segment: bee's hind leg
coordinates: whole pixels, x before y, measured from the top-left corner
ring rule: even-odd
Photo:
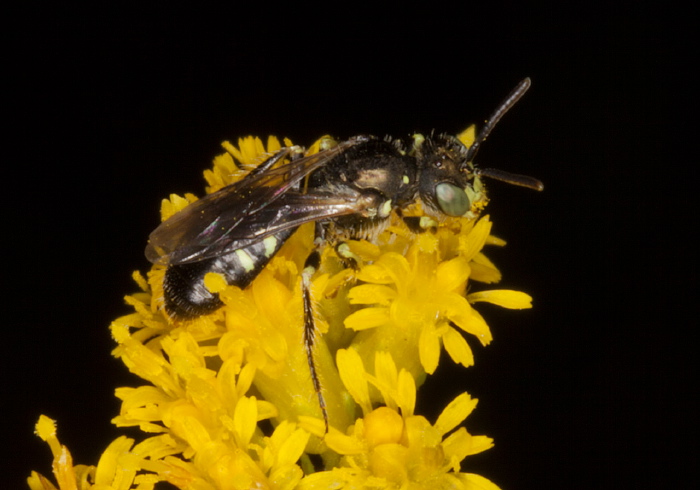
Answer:
[[[314,249],[306,260],[302,274],[302,290],[304,321],[303,342],[310,371],[312,383],[318,398],[319,405],[321,410],[325,425],[325,432],[328,432],[329,425],[328,414],[325,400],[318,371],[314,357],[314,345],[317,333],[314,311],[314,304],[311,292],[311,280],[313,276],[320,267],[321,259],[321,255],[320,251],[325,244],[325,241],[322,224],[316,223],[316,236]]]

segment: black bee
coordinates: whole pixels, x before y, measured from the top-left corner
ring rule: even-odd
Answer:
[[[480,189],[480,175],[539,190],[544,186],[536,179],[495,170],[474,168],[473,161],[480,146],[500,119],[522,96],[530,86],[530,79],[524,79],[504,100],[481,129],[473,144],[468,149],[455,136],[441,135],[436,137],[416,135],[408,146],[399,140],[381,139],[370,136],[357,136],[338,143],[328,141],[327,147],[310,156],[304,156],[301,147],[284,148],[266,160],[243,179],[197,201],[164,222],[150,234],[146,255],[150,262],[167,265],[163,285],[165,310],[171,318],[186,320],[210,313],[223,305],[217,294],[211,292],[204,286],[204,276],[211,271],[222,274],[230,285],[246,288],[299,226],[308,222],[316,223],[315,248],[307,260],[302,278],[305,321],[304,339],[312,380],[327,424],[325,404],[313,357],[315,327],[309,281],[320,264],[320,249],[328,243],[337,245],[348,239],[373,239],[389,222],[389,216],[420,199],[427,214],[438,217],[442,215],[457,217],[470,214],[476,187]],[[419,223],[406,221],[413,229],[420,228]]]

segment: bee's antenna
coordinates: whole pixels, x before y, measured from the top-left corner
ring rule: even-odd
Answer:
[[[543,191],[544,187],[543,183],[539,180],[533,177],[511,173],[496,169],[490,168],[476,168],[475,173],[480,176],[483,176],[511,184],[539,191]]]
[[[516,86],[510,94],[506,97],[492,114],[481,129],[473,144],[469,148],[467,154],[466,161],[472,163],[480,147],[480,144],[486,140],[490,133],[501,118],[510,108],[514,106],[529,88],[531,84],[530,78],[525,78]]]

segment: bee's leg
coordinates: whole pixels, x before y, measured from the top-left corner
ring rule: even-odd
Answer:
[[[315,248],[306,260],[302,274],[302,291],[304,318],[304,322],[303,341],[314,389],[317,395],[325,425],[325,431],[327,434],[329,427],[329,423],[327,409],[318,372],[314,358],[314,346],[315,338],[317,333],[315,321],[313,299],[311,293],[311,280],[313,276],[320,267],[321,257],[320,250],[325,243],[324,233],[322,225],[316,223],[316,229]]]
[[[358,271],[362,262],[362,260],[359,256],[352,252],[347,242],[343,241],[337,244],[335,248],[337,254],[341,259],[344,263],[345,267],[355,269],[353,270]]]
[[[438,223],[432,218],[428,216],[410,216],[412,217],[403,216],[399,209],[397,212],[403,221],[407,226],[413,233],[422,233],[433,228],[437,227]]]

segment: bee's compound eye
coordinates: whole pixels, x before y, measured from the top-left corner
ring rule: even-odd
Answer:
[[[462,216],[470,210],[471,206],[470,202],[464,190],[452,184],[443,182],[436,186],[436,194],[437,202],[442,212],[449,216],[457,217]]]

